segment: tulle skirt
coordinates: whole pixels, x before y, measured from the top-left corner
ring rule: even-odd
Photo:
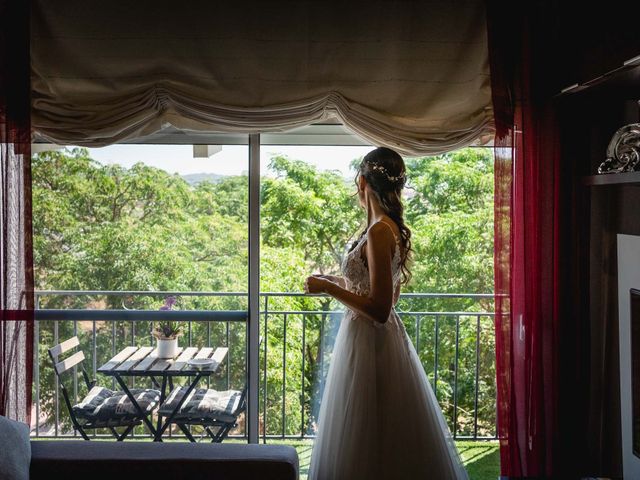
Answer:
[[[397,313],[393,309],[389,320],[384,324],[374,323],[348,309],[338,330],[318,417],[318,430],[312,453],[308,480],[348,480],[401,479],[467,480],[468,476],[463,466],[454,442],[420,360]]]

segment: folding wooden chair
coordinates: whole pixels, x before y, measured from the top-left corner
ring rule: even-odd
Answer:
[[[202,426],[211,439],[212,443],[221,443],[228,435],[231,429],[237,427],[237,421],[240,414],[246,411],[247,383],[242,391],[234,390],[219,391],[212,389],[193,389],[178,411],[171,419],[169,423],[176,424],[188,439],[192,442],[196,441],[189,429],[190,425]],[[170,417],[173,413],[177,404],[187,391],[187,387],[175,387],[157,411],[159,415]],[[264,338],[260,337],[258,349],[263,345]]]
[[[85,430],[92,429],[107,428],[118,441],[122,441],[134,428],[142,423],[141,413],[145,415],[150,414],[159,403],[160,391],[148,389],[131,389],[142,411],[137,410],[124,392],[110,390],[96,385],[96,379],[90,380],[89,376],[82,365],[81,370],[88,393],[79,404],[72,405],[69,393],[61,376],[70,376],[69,371],[77,376],[77,368],[86,358],[80,349],[63,360],[58,357],[69,352],[79,345],[79,339],[75,336],[47,350],[53,363],[54,371],[58,381],[75,430],[86,440],[90,440]],[[121,427],[125,427],[124,433],[119,434],[115,429]]]
[[[227,436],[230,430],[236,427],[238,416],[246,410],[246,394],[247,390],[246,386],[242,391],[235,390],[219,391],[211,389],[197,389],[193,390],[180,409],[170,422],[176,424],[191,442],[196,442],[188,427],[194,425],[202,426],[214,443],[221,443]],[[158,411],[160,415],[169,416],[174,409],[175,404],[179,401],[186,392],[186,387],[176,387],[169,395]]]

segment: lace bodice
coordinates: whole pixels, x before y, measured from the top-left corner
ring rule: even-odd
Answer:
[[[365,260],[365,254],[362,250],[367,238],[367,233],[366,231],[354,249],[345,255],[341,267],[342,275],[346,282],[346,288],[352,292],[361,295],[367,295],[371,288],[368,267]],[[395,250],[392,260],[393,287],[395,292],[400,281],[401,273],[400,263],[401,259],[400,250],[400,243],[392,229],[396,242]],[[382,221],[384,223],[391,228],[386,222]]]

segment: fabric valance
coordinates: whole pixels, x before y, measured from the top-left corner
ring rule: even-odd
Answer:
[[[107,2],[92,0],[68,0],[63,3],[37,0],[32,3],[31,61],[32,65],[32,129],[51,143],[100,146],[157,132],[168,125],[187,130],[254,133],[281,131],[329,119],[339,119],[350,130],[376,145],[386,145],[406,155],[434,154],[488,141],[494,132],[486,33],[484,1],[373,1],[327,2],[296,0],[216,2],[197,0],[180,4],[164,1]]]

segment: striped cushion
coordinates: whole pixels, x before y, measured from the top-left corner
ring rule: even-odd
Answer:
[[[92,415],[96,408],[108,398],[113,396],[114,392],[104,387],[94,386],[83,399],[81,402],[73,406],[72,409],[77,417],[87,419],[92,418]]]
[[[112,391],[103,387],[94,386],[89,392],[85,398],[78,404],[73,406],[72,408],[77,417],[88,420],[103,420],[126,417],[137,417],[139,416],[134,407],[132,402],[124,392],[118,391]],[[160,391],[149,389],[130,389],[132,393],[143,412],[148,413],[158,404],[160,397]]]
[[[225,422],[234,422],[238,413],[237,410],[240,403],[241,396],[241,392],[236,390],[217,391],[212,389],[194,389],[181,407],[174,419],[178,420],[190,418],[202,418],[219,420]],[[175,407],[186,392],[187,387],[176,387],[170,394],[160,408],[159,413],[165,416],[170,416]]]

